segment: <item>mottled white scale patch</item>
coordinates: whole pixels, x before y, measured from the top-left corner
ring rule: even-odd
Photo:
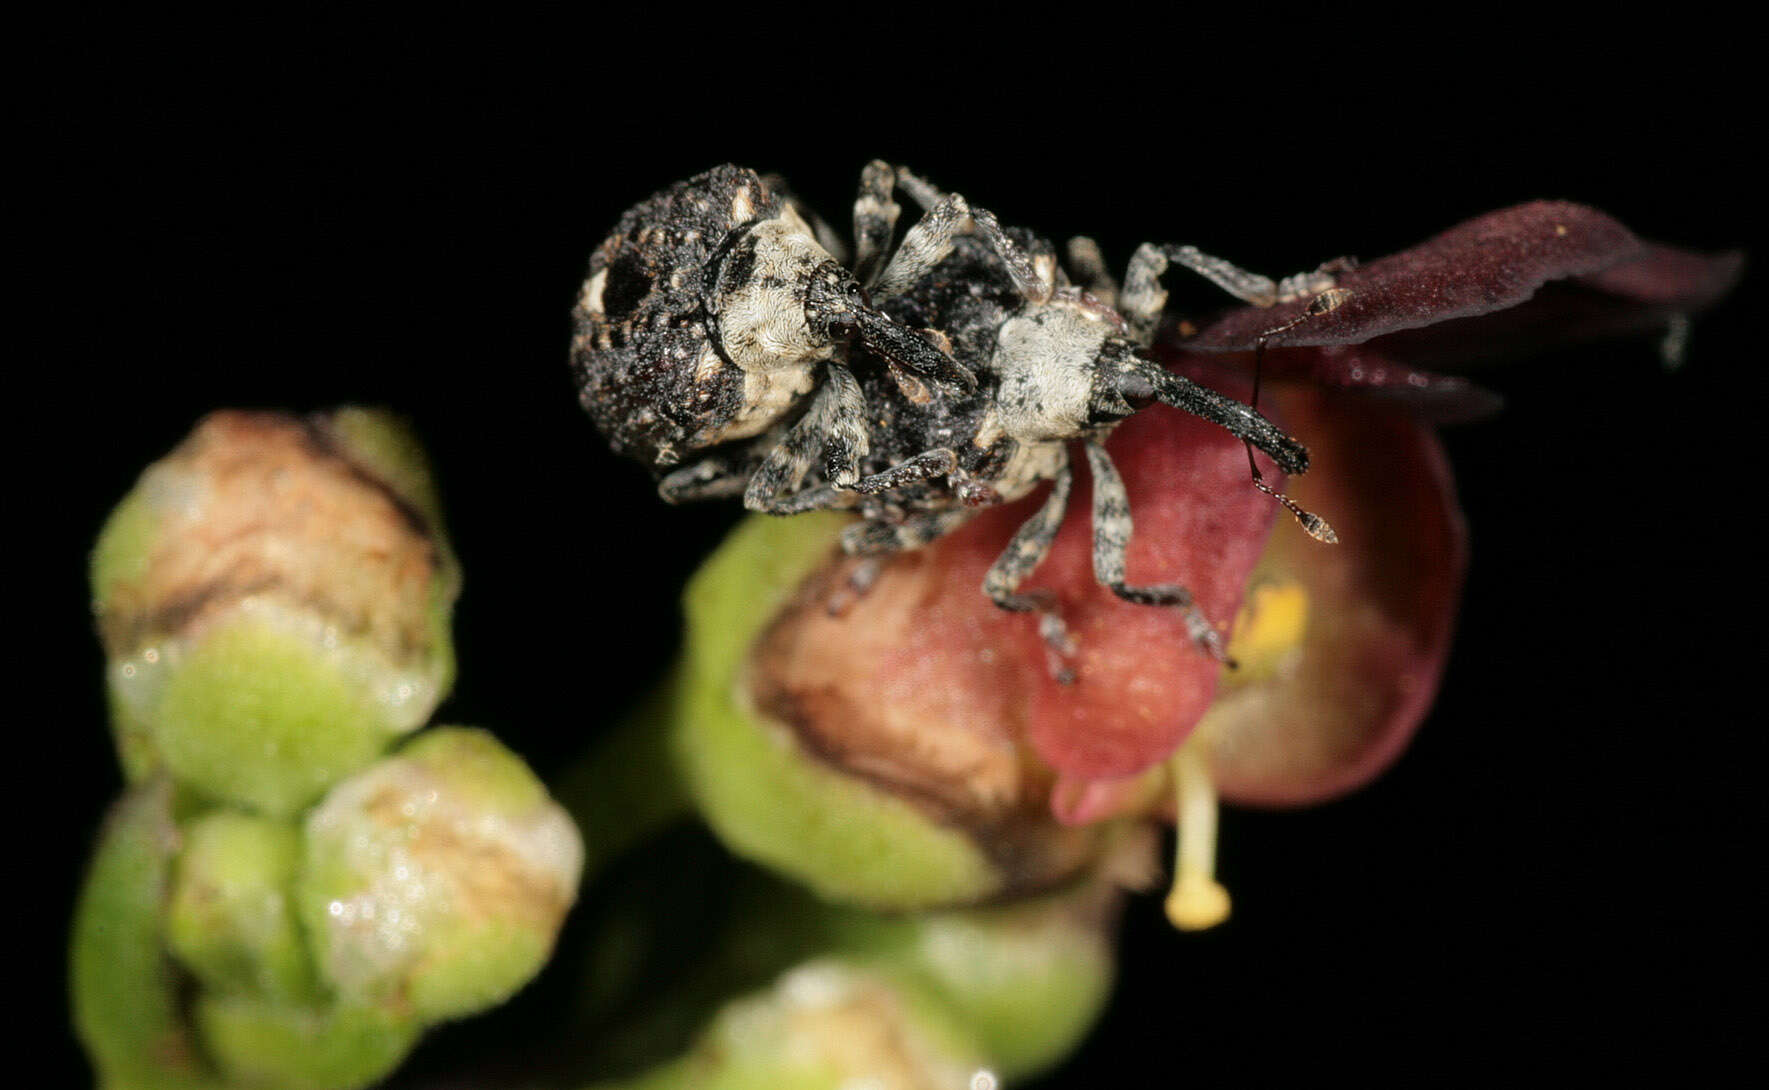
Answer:
[[[990,367],[999,377],[999,386],[989,425],[997,432],[1023,443],[1073,438],[1087,427],[1095,361],[1114,328],[1093,309],[1060,297],[1046,306],[1033,308],[1002,323]]]
[[[715,378],[723,366],[723,361],[714,348],[709,344],[703,348],[697,361],[694,376],[694,384],[701,385],[708,383]]]
[[[721,299],[718,317],[720,340],[727,356],[744,374],[743,407],[724,428],[704,439],[706,445],[758,435],[814,387],[817,369],[832,356],[834,346],[811,330],[805,312],[804,286],[812,271],[832,258],[811,236],[809,228],[788,206],[778,216],[760,223],[750,231],[756,260],[749,279]]]
[[[581,303],[586,312],[593,315],[600,316],[604,314],[604,305],[603,300],[608,271],[600,270],[585,283]]]
[[[736,188],[731,204],[731,214],[733,223],[739,225],[747,222],[755,218],[755,208],[748,185]]]

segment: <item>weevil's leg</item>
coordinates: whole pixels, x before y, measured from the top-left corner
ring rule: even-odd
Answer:
[[[852,271],[863,286],[871,287],[882,267],[900,212],[900,207],[894,199],[895,172],[889,164],[875,159],[863,169],[853,214],[856,251]]]
[[[971,219],[971,210],[963,198],[956,194],[950,194],[938,201],[905,235],[901,244],[878,276],[870,291],[876,299],[887,299],[902,293],[925,276],[951,252],[954,237],[962,232]]]
[[[868,452],[869,444],[865,421],[865,403],[857,382],[846,368],[833,362],[825,364],[825,377],[803,417],[790,428],[783,440],[766,455],[749,479],[744,495],[744,505],[750,510],[784,514],[783,500],[796,491],[818,456],[823,453],[832,480],[838,484],[851,484],[859,480],[858,465]]]
[[[735,451],[715,454],[672,472],[659,480],[658,493],[665,502],[673,504],[704,500],[729,498],[743,494],[756,464],[762,459],[755,446],[751,445]]]
[[[854,507],[859,502],[859,495],[853,492],[827,485],[822,485],[777,497],[764,509],[766,513],[774,515],[789,515],[818,510],[845,510]]]
[[[1118,284],[1107,267],[1098,244],[1093,239],[1083,236],[1077,236],[1070,239],[1067,245],[1067,256],[1071,272],[1082,289],[1107,306],[1116,307],[1118,295]]]
[[[1203,253],[1195,247],[1145,243],[1132,256],[1118,308],[1130,326],[1133,337],[1145,347],[1152,340],[1168,295],[1159,280],[1172,262],[1178,264],[1207,279],[1240,300],[1256,306],[1267,307],[1327,291],[1336,285],[1334,273],[1354,267],[1349,258],[1329,261],[1313,272],[1296,274],[1279,281],[1242,269],[1227,260]]]
[[[1043,303],[1049,301],[1055,291],[1057,266],[1053,255],[1043,260],[1036,260],[1008,238],[994,214],[984,209],[973,209],[972,217],[977,233],[1000,257],[1017,290],[1031,303]]]
[[[971,208],[959,194],[945,194],[905,169],[897,168],[896,183],[927,211],[921,221],[909,232],[874,288],[875,295],[888,298],[905,290],[921,278],[950,253],[954,235],[964,233],[967,222],[1002,259],[1018,290],[1034,303],[1047,301],[1055,289],[1056,262],[1038,263],[1007,238],[997,218],[986,210]]]
[[[1052,491],[1038,511],[1020,527],[1007,547],[986,573],[982,589],[1000,608],[1014,612],[1039,612],[1039,631],[1049,650],[1049,663],[1052,675],[1065,685],[1073,680],[1073,670],[1065,661],[1076,649],[1048,591],[1021,592],[1019,587],[1044,559],[1062,524],[1072,483],[1072,472],[1066,457],[1054,476]]]
[[[907,461],[856,481],[851,487],[854,492],[871,495],[887,492],[908,484],[917,483],[948,475],[957,468],[957,454],[949,448],[937,448],[915,456]]]
[[[1121,478],[1104,447],[1089,439],[1085,444],[1093,482],[1093,563],[1096,579],[1122,599],[1139,604],[1172,607],[1179,610],[1192,640],[1218,661],[1229,662],[1221,635],[1197,606],[1190,591],[1179,585],[1130,586],[1126,582],[1126,550],[1132,535],[1133,527],[1127,492]]]
[[[1277,284],[1267,277],[1241,269],[1224,260],[1201,253],[1194,247],[1144,243],[1135,252],[1127,269],[1123,291],[1117,308],[1127,321],[1133,339],[1146,347],[1152,340],[1169,295],[1159,280],[1171,263],[1177,263],[1205,277],[1235,297],[1257,306],[1271,306],[1277,301]]]
[[[830,398],[830,407],[822,449],[825,477],[838,488],[848,488],[860,480],[860,465],[870,451],[870,441],[866,421],[866,403],[859,383],[845,366],[831,362],[825,365],[824,384],[818,396]]]
[[[847,486],[824,485],[776,498],[764,509],[773,514],[793,514],[811,510],[845,508],[857,505],[862,496],[885,493],[904,486],[948,475],[957,467],[956,453],[946,448],[937,448],[873,475],[861,478]]]
[[[874,557],[923,548],[968,522],[976,513],[975,509],[953,508],[942,510],[917,512],[904,520],[871,519],[846,526],[841,535],[842,548],[851,556]]]
[[[945,192],[907,169],[899,166],[896,170],[897,183],[924,211],[930,211],[946,196]]]

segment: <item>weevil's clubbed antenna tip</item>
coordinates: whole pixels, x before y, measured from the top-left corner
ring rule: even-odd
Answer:
[[[1340,541],[1337,533],[1325,519],[1303,508],[1287,496],[1273,488],[1256,475],[1253,482],[1258,489],[1274,499],[1293,515],[1307,534],[1316,540],[1326,544],[1336,544]]]
[[[1316,540],[1326,544],[1337,544],[1339,540],[1337,533],[1321,516],[1296,508],[1293,512],[1304,530]]]
[[[1323,291],[1310,302],[1304,314],[1309,317],[1321,315],[1337,309],[1345,303],[1353,293],[1347,288],[1333,287]]]

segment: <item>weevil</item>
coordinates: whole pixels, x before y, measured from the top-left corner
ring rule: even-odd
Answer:
[[[750,509],[783,515],[818,509],[856,509],[863,517],[842,534],[845,551],[865,558],[925,546],[964,524],[982,507],[1020,499],[1047,480],[1053,489],[986,574],[982,590],[1001,608],[1037,614],[1059,678],[1074,647],[1054,600],[1020,587],[1046,554],[1065,515],[1071,484],[1070,443],[1082,444],[1093,480],[1093,559],[1096,579],[1127,601],[1179,609],[1194,640],[1211,655],[1226,658],[1220,634],[1179,585],[1132,586],[1125,578],[1125,552],[1132,532],[1128,496],[1104,444],[1117,422],[1158,401],[1214,422],[1294,475],[1307,470],[1308,450],[1249,405],[1169,372],[1147,354],[1167,299],[1159,280],[1172,263],[1196,271],[1242,300],[1262,306],[1309,296],[1305,319],[1343,301],[1329,267],[1276,282],[1185,246],[1144,245],[1135,252],[1120,289],[1091,241],[1077,238],[1069,247],[1072,280],[1049,242],[1027,230],[1004,228],[993,214],[885,162],[866,167],[855,209],[854,268],[831,272],[829,255],[729,266],[732,226],[697,269],[648,265],[649,293],[664,276],[678,284],[672,314],[700,314],[704,341],[729,335],[709,320],[715,302],[757,291],[792,303],[815,331],[819,276],[836,285],[866,319],[840,328],[847,340],[794,345],[788,365],[743,354],[742,375],[791,373],[790,392],[760,408],[741,398],[716,415],[724,430],[688,449],[707,448],[700,458],[662,477],[659,492],[672,502],[741,494]],[[581,310],[606,322],[620,258],[616,234],[593,265]],[[889,261],[884,260],[900,209],[894,196],[900,188],[925,211]],[[1285,505],[1317,540],[1336,541],[1329,525],[1265,484],[1254,467],[1253,483]],[[627,236],[701,229],[655,219],[663,205],[621,221]],[[579,349],[579,370],[605,380],[584,393],[594,415],[612,369]],[[818,232],[782,198],[775,217],[792,217],[799,253]],[[635,413],[624,408],[612,425],[597,417],[618,450]],[[692,282],[716,287],[698,311],[682,289]],[[934,352],[911,359],[904,343]],[[651,407],[643,396],[619,404]]]

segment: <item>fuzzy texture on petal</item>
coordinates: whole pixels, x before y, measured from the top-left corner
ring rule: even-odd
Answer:
[[[1397,757],[1431,706],[1447,656],[1467,558],[1466,534],[1443,449],[1430,429],[1410,417],[1342,395],[1299,387],[1280,387],[1272,391],[1288,422],[1309,440],[1315,461],[1310,474],[1292,481],[1291,495],[1308,508],[1328,514],[1341,536],[1341,545],[1325,549],[1297,534],[1275,533],[1252,576],[1250,587],[1300,585],[1307,593],[1308,621],[1300,643],[1266,675],[1238,683],[1233,674],[1197,732],[1209,746],[1212,771],[1225,802],[1298,806],[1338,795],[1369,781]]]

